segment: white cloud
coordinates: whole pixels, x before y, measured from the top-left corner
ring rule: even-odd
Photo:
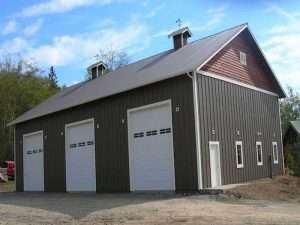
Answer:
[[[226,13],[228,6],[227,4],[223,4],[218,7],[209,9],[207,11],[207,21],[209,21],[201,26],[197,26],[192,29],[195,31],[201,31],[208,30],[216,26],[222,22],[222,20],[226,15]]]
[[[155,17],[159,12],[160,11],[165,8],[166,4],[164,3],[163,3],[159,5],[154,8],[148,12],[145,16],[145,18],[149,19]]]
[[[93,61],[95,56],[99,49],[111,48],[125,51],[129,54],[133,54],[145,48],[149,42],[149,37],[147,34],[147,28],[142,24],[135,23],[121,29],[113,28],[107,28],[90,33],[80,34],[72,36],[68,35],[54,37],[51,43],[37,46],[27,41],[26,39],[18,38],[6,42],[0,45],[0,52],[4,52],[7,54],[21,54],[26,60],[30,59],[35,62],[40,66],[61,66],[80,65],[84,66]]]
[[[19,54],[24,51],[27,51],[30,46],[28,42],[24,39],[20,37],[16,37],[14,38],[4,42],[0,45],[0,48],[1,56],[3,56],[11,54]]]
[[[300,47],[299,43],[300,37],[300,29],[299,31],[300,20],[296,17],[294,12],[289,12],[278,6],[274,5],[270,5],[265,12],[274,13],[282,18],[281,23],[275,25],[271,28],[265,41],[262,46],[266,54],[266,56],[270,62],[283,86],[289,85],[293,87],[299,91],[300,89],[300,73],[299,75],[300,67]]]
[[[224,13],[224,11],[226,11],[228,7],[228,5],[226,4],[221,4],[223,5],[219,5],[218,7],[211,8],[207,10],[207,13],[210,14]]]
[[[209,9],[208,9],[204,15],[204,20],[208,22],[199,26],[199,22],[198,20],[195,24],[189,21],[184,21],[182,25],[182,27],[188,26],[191,30],[193,32],[200,32],[208,30],[213,28],[222,22],[222,20],[226,15],[226,11],[228,7],[227,3],[215,8]],[[154,38],[161,37],[163,36],[168,37],[166,36],[175,30],[179,28],[177,27],[175,28],[164,30],[159,31],[151,36]],[[198,25],[193,25],[196,24]]]
[[[11,20],[7,22],[2,29],[1,34],[4,35],[10,34],[15,32],[17,29],[17,25],[16,21],[12,20]]]
[[[130,0],[49,0],[44,2],[29,6],[30,7],[24,8],[18,15],[20,16],[27,17],[56,13],[61,13],[73,10],[74,9],[80,7],[88,6],[96,4],[101,5],[106,5],[111,4],[117,2],[126,2]]]
[[[31,24],[27,26],[23,29],[23,32],[25,36],[31,36],[35,34],[39,31],[43,24],[43,19],[38,19],[38,20]]]

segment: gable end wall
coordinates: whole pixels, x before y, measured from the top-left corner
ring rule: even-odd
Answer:
[[[276,93],[276,85],[272,75],[270,71],[267,67],[262,56],[260,55],[256,46],[254,42],[247,32],[248,31],[244,31],[239,35],[202,68],[202,70],[219,75],[250,85],[269,91]],[[240,62],[240,51],[246,53],[247,57],[247,65],[242,65]]]

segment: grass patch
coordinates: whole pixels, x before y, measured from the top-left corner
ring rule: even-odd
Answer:
[[[11,181],[9,180],[8,182],[4,183],[0,183],[0,192],[14,192],[15,190],[15,181]]]

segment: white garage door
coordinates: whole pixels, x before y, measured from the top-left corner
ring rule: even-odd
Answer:
[[[24,183],[24,191],[44,191],[44,163],[43,142],[43,131],[23,135],[23,163]]]
[[[89,120],[66,125],[66,187],[67,191],[96,191],[96,185],[95,162],[95,150],[94,127],[94,120]]]
[[[146,190],[175,190],[174,161],[172,128],[171,101],[159,103],[139,108],[128,110],[129,145],[130,165],[130,174],[131,190],[133,191]]]

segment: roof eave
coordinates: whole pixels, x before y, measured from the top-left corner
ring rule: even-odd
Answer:
[[[281,93],[279,94],[279,98],[285,98],[287,96],[277,77],[274,71],[266,58],[266,57],[258,43],[255,37],[249,27],[249,26],[247,27],[250,34],[259,50],[263,58],[266,63],[272,74],[274,79],[275,79],[276,83],[277,84],[279,88]]]
[[[233,40],[243,31],[249,26],[247,24],[243,24],[245,25],[233,36],[226,42],[213,54],[206,60],[200,65],[196,68],[194,69],[198,72],[213,58],[223,49]]]

